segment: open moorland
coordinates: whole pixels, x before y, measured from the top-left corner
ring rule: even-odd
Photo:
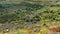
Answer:
[[[0,0],[0,34],[60,34],[60,0]]]

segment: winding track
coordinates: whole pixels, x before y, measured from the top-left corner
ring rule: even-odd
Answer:
[[[1,25],[0,28],[1,29],[5,32],[8,28],[8,31],[10,29],[20,27],[25,27],[23,26],[31,27],[36,26],[36,24],[28,23],[27,24],[23,23],[17,23],[15,24],[9,23],[7,24]]]

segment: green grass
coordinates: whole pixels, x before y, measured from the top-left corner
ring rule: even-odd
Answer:
[[[35,28],[41,28],[41,30],[44,30],[40,32],[40,31],[38,32],[40,34],[42,32],[42,34],[47,33],[45,32],[48,27],[52,26],[52,25],[59,25],[60,24],[60,2],[57,2],[57,3],[51,2],[49,5],[45,4],[45,3],[47,0],[42,0],[42,3],[40,3],[38,4],[38,2],[35,3],[31,0],[28,1],[26,0],[27,1],[19,2],[18,0],[15,0],[16,1],[10,2],[8,1],[9,2],[5,1],[5,2],[0,2],[0,22],[1,24],[5,24],[5,23],[14,23],[15,24],[15,23],[21,23],[22,22],[22,23],[32,23],[32,24],[35,24],[38,23],[36,26],[28,27],[27,25],[25,29],[27,28],[27,31],[29,28],[32,28],[30,30],[36,29]],[[23,32],[18,32],[16,34],[27,34],[27,32],[24,32],[24,31]],[[24,27],[19,27],[17,29],[21,28],[20,29],[23,29]],[[53,23],[54,21],[55,23]],[[41,23],[40,25],[39,23]],[[39,25],[38,27],[37,25]],[[52,22],[50,23],[50,22]],[[53,24],[51,25],[51,24]],[[44,28],[44,27],[46,27]],[[42,22],[42,23],[41,23]],[[43,29],[42,29],[43,28]]]

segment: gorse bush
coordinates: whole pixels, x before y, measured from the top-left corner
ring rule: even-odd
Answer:
[[[59,21],[60,19],[59,15],[60,15],[60,10],[55,11],[55,10],[51,10],[50,8],[46,8],[50,6],[47,6],[43,4],[32,4],[27,2],[22,2],[18,4],[2,4],[0,5],[0,9],[2,9],[2,10],[0,10],[0,18],[1,18],[1,21],[0,21],[2,23],[2,22],[8,22],[9,21],[10,22],[10,21],[14,21],[15,23],[16,21],[21,20],[22,22],[33,22],[34,23],[39,21],[47,21],[48,19],[49,21]],[[12,7],[13,7],[13,10],[12,10]],[[42,9],[44,9],[43,11]],[[40,11],[37,11],[40,10]],[[2,20],[5,20],[5,21]],[[18,6],[18,8],[17,7]],[[24,6],[22,7],[22,6]],[[13,15],[13,14],[15,14]],[[11,20],[9,21],[9,20]],[[14,20],[15,20],[15,21]],[[20,21],[19,22],[20,22]]]

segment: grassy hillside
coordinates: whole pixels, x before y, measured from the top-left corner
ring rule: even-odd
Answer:
[[[48,31],[49,32],[48,30],[49,30],[49,28],[50,26],[56,26],[56,25],[60,25],[60,2],[58,0],[54,0],[54,1],[41,0],[41,1],[40,0],[36,0],[36,1],[35,0],[5,0],[5,1],[4,0],[0,0],[0,23],[1,25],[0,24],[1,34],[3,30],[3,33],[8,33],[8,34],[25,34],[26,33],[26,34],[35,34],[36,33],[36,34],[48,34],[48,33],[46,33]],[[8,29],[9,31],[6,31]],[[11,32],[11,30],[14,30]],[[24,30],[26,30],[25,32]],[[11,32],[11,33],[10,32]],[[20,33],[21,32],[21,33]]]

